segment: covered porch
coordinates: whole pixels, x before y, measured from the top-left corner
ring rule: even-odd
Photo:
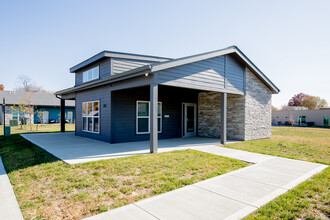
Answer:
[[[76,164],[100,160],[131,156],[149,153],[149,141],[143,141],[123,143],[112,144],[83,137],[77,136],[72,132],[65,133],[51,133],[29,134],[22,134],[21,136],[60,159],[69,164]],[[211,145],[219,144],[219,139],[200,137],[190,137],[188,138],[178,138],[159,140],[158,143],[158,152],[167,152],[177,150],[193,149],[195,147],[205,147]],[[232,143],[236,141],[228,141]]]
[[[114,144],[125,142],[135,142],[140,141],[145,147],[145,141],[149,139],[150,153],[156,153],[160,147],[157,140],[176,138],[179,144],[181,138],[194,137],[208,137],[213,139],[213,143],[222,144],[227,144],[227,138],[234,140],[244,140],[243,129],[244,117],[238,117],[244,113],[244,104],[241,103],[245,96],[241,94],[234,94],[226,92],[212,91],[190,88],[186,88],[150,83],[150,77],[146,77],[147,81],[143,81],[143,85],[134,83],[130,84],[118,85],[114,84],[110,87],[104,89],[101,93],[106,94],[105,99],[91,98],[94,100],[99,100],[99,133],[92,133],[83,131],[81,106],[84,101],[87,101],[84,95],[77,94],[73,96],[62,96],[61,105],[65,105],[65,99],[76,99],[77,116],[76,125],[76,135],[104,141]],[[64,132],[64,123],[62,120],[62,127]],[[145,111],[140,112],[144,107]]]

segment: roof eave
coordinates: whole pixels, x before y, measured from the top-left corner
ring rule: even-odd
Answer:
[[[92,64],[105,58],[116,58],[129,59],[145,61],[158,62],[162,62],[167,61],[172,59],[170,58],[161,57],[151,56],[147,56],[136,54],[125,53],[109,51],[103,51],[82,62],[70,68],[70,72],[73,73],[87,66]]]
[[[151,71],[151,67],[150,65],[146,65],[117,75],[115,75],[99,80],[88,83],[74,87],[73,87],[55,92],[54,95],[63,95],[86,89],[95,87],[109,84],[115,82],[127,79],[128,78],[129,78],[141,75],[152,72]]]

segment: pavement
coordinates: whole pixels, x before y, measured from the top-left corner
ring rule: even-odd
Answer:
[[[130,142],[113,144],[108,143],[78,136],[77,136],[72,132],[67,133],[49,133],[27,134],[21,134],[21,136],[40,147],[52,154],[58,158],[69,164],[85,163],[86,162],[130,156],[150,153],[149,146],[149,141]],[[159,140],[158,143],[158,152],[164,152],[187,149],[194,146],[200,146],[212,144],[221,144],[219,139],[199,137],[189,137],[187,138],[179,138]]]
[[[18,220],[23,219],[23,217],[14,193],[10,182],[3,164],[0,156],[0,219],[13,219]]]
[[[159,152],[187,149],[192,149],[253,163],[253,165],[222,175],[166,193],[156,196],[116,209],[90,217],[89,219],[168,219],[241,219],[273,199],[291,189],[326,168],[326,165],[266,155],[221,147],[215,145],[219,140],[199,137],[188,139],[172,139],[159,141]],[[28,134],[21,135],[69,164],[112,158],[148,153],[149,142],[134,142],[115,145],[67,134],[56,133],[58,134]]]

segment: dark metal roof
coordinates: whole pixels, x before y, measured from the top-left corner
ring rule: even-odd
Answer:
[[[56,98],[54,94],[46,93],[42,93],[38,92],[30,93],[21,92],[17,91],[18,92],[10,91],[0,91],[0,103],[2,104],[3,97],[5,98],[6,104],[11,105],[20,105],[18,104],[23,103],[27,104],[25,100],[27,100],[29,96],[30,98],[31,96],[31,105],[36,106],[60,106],[60,99]],[[66,102],[66,106],[70,107],[74,107],[75,105],[75,101],[71,100],[67,100]]]

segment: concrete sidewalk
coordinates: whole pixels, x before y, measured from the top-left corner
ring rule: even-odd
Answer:
[[[0,219],[13,219],[18,220],[23,219],[23,217],[20,209],[18,204],[10,182],[4,167],[1,157],[0,158],[0,209]]]
[[[319,164],[289,159],[225,148],[212,145],[189,148],[214,154],[238,159],[256,164],[216,177],[188,186],[157,196],[147,199],[107,212],[88,218],[90,219],[190,219],[240,219],[251,213],[263,205],[319,172],[328,166]]]

